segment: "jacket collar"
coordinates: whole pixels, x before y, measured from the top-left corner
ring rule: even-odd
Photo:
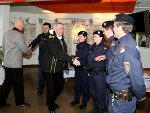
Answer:
[[[22,32],[17,28],[15,27],[11,30],[17,30],[15,31]]]
[[[114,36],[112,36],[107,40],[110,40],[111,43],[114,39]]]

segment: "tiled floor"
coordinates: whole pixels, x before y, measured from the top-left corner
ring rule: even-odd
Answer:
[[[45,98],[46,92],[44,89],[44,93],[40,96],[38,96],[36,92],[37,90],[38,73],[38,68],[25,68],[24,71],[24,78],[25,98],[26,102],[30,103],[31,105],[31,107],[24,109],[16,108],[15,103],[15,101],[13,96],[13,92],[12,90],[8,98],[8,103],[12,104],[11,105],[9,108],[1,109],[0,108],[0,113],[49,113],[49,112],[46,105],[45,104]],[[67,81],[65,83],[65,87],[63,91],[59,97],[56,101],[60,106],[60,108],[56,110],[56,113],[87,113],[88,110],[92,109],[92,101],[90,98],[90,100],[87,107],[83,110],[80,110],[77,108],[78,106],[79,105],[72,107],[69,106],[70,101],[72,101],[74,92],[74,80],[72,79],[67,79]],[[143,113],[139,111],[135,113]],[[143,111],[145,111],[145,107],[144,110],[140,109]],[[144,112],[144,113],[148,113],[149,112]],[[148,72],[149,73],[150,75],[150,72]],[[150,103],[149,106],[150,108]]]

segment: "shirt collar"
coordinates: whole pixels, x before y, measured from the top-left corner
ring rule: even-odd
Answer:
[[[102,40],[98,45],[95,46],[99,47],[102,46],[104,44]]]
[[[132,35],[130,34],[126,34],[128,35],[125,35],[119,39],[118,38],[118,42],[122,42],[124,40],[128,37]]]
[[[15,30],[19,32],[21,32],[18,28],[14,27],[13,30]]]
[[[114,40],[114,36],[112,36],[107,40],[110,40],[112,42]]]
[[[57,37],[60,41],[62,38],[62,36],[58,36],[57,34]]]

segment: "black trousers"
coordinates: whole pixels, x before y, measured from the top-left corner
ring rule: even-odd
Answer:
[[[46,80],[47,97],[47,101],[46,103],[49,107],[49,109],[54,110],[55,110],[55,101],[56,99],[62,91],[64,86],[64,83],[63,72],[53,73],[47,72],[43,72],[43,74]]]
[[[11,86],[13,86],[13,88],[15,99],[16,105],[19,105],[24,104],[24,93],[23,78],[23,69],[21,68],[9,68],[5,67],[5,78],[4,82],[1,87],[0,90],[0,105],[6,104],[6,101],[11,89]]]

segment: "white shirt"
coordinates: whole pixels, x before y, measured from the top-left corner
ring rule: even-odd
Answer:
[[[62,36],[58,36],[57,34],[58,39],[61,40],[62,38]]]

